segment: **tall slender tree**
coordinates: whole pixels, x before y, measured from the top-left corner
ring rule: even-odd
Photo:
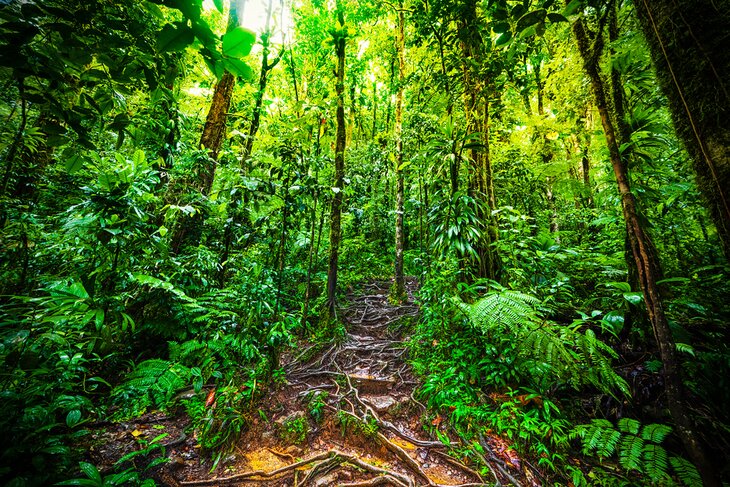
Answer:
[[[258,89],[255,95],[255,101],[248,132],[245,140],[242,160],[243,164],[247,164],[247,161],[252,152],[253,144],[260,126],[263,101],[267,86],[269,73],[276,67],[281,60],[285,50],[283,46],[272,60],[268,60],[271,53],[271,38],[272,34],[271,23],[271,19],[273,7],[273,0],[269,0],[266,12],[266,22],[264,31],[261,35],[262,53],[262,63],[259,78]]]
[[[333,31],[335,52],[337,61],[335,73],[336,77],[335,88],[337,101],[336,112],[335,163],[334,195],[332,199],[330,219],[330,231],[329,238],[330,242],[328,271],[327,278],[327,307],[332,317],[335,313],[339,250],[341,239],[341,216],[344,187],[345,168],[346,126],[344,104],[345,88],[344,84],[345,76],[345,50],[347,39],[347,29],[345,23],[344,11],[340,0],[336,0],[336,11],[338,28]]]
[[[405,296],[404,261],[404,198],[405,200],[403,165],[404,161],[403,146],[403,101],[405,85],[405,19],[403,1],[399,0],[397,11],[397,25],[396,48],[398,67],[398,83],[396,97],[395,130],[394,129],[395,146],[396,207],[395,236],[395,274],[392,298],[398,301],[402,300]]]

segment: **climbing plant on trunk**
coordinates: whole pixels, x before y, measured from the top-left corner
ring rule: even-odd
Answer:
[[[336,301],[337,279],[339,252],[339,248],[341,241],[341,217],[344,187],[345,167],[346,126],[344,105],[345,55],[345,50],[347,39],[347,29],[345,24],[344,11],[339,0],[336,3],[336,10],[338,27],[332,31],[334,45],[337,62],[335,73],[336,77],[335,88],[337,100],[336,113],[335,166],[335,175],[333,188],[334,194],[331,205],[329,239],[330,243],[328,271],[327,276],[327,307],[331,315],[334,316]]]
[[[695,432],[684,404],[685,393],[681,377],[680,363],[676,351],[676,345],[664,309],[658,285],[659,273],[652,251],[654,245],[639,218],[635,197],[631,190],[626,163],[621,158],[616,131],[608,106],[608,92],[600,70],[600,60],[604,44],[602,25],[597,29],[591,45],[582,17],[577,19],[573,25],[573,30],[586,74],[590,80],[596,106],[600,116],[609,152],[611,165],[616,179],[631,249],[636,265],[644,299],[662,360],[668,408],[676,425],[680,437],[688,453],[700,472],[705,485],[712,486],[720,485],[716,478],[716,474]]]

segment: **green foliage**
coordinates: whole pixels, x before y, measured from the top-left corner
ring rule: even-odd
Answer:
[[[340,427],[340,431],[343,438],[347,437],[351,433],[361,435],[367,438],[374,438],[379,430],[378,424],[374,418],[368,416],[365,421],[362,420],[342,410],[338,410],[336,417],[336,422]]]
[[[247,56],[250,52],[253,45],[256,39],[256,35],[248,29],[241,27],[237,27],[225,33],[222,39],[222,47],[224,56],[239,57]]]
[[[475,328],[463,319],[464,304],[453,300],[445,300],[441,297],[448,292],[448,280],[444,277],[432,279],[421,288],[423,319],[417,326],[411,345],[415,371],[425,377],[419,393],[431,408],[447,415],[449,420],[466,439],[473,438],[485,430],[493,431],[510,439],[520,451],[539,455],[541,465],[551,469],[559,469],[564,462],[570,425],[556,400],[527,386],[533,379],[517,366],[520,360],[514,340],[493,343],[492,338],[475,332]],[[535,315],[536,298],[511,296],[513,317],[504,319],[521,321],[516,308],[522,307],[528,318]],[[474,288],[463,287],[465,296],[476,294]],[[506,390],[505,394],[490,392],[496,390]]]
[[[142,414],[150,407],[163,408],[170,404],[175,394],[183,387],[188,384],[191,377],[191,370],[177,363],[159,359],[152,359],[139,363],[127,376],[125,382],[112,389],[112,399],[123,406],[116,415],[119,418],[135,417]]]
[[[139,473],[132,469],[125,470],[124,472],[116,473],[104,476],[99,472],[96,466],[86,462],[79,462],[79,468],[86,477],[73,479],[56,483],[55,485],[86,486],[91,487],[108,487],[122,485],[137,485],[146,487],[155,485],[154,481],[148,480],[142,482],[139,478]]]
[[[683,485],[692,486],[702,485],[694,465],[683,458],[671,455],[661,444],[672,431],[671,427],[661,424],[642,425],[639,421],[629,418],[623,418],[618,421],[616,428],[610,421],[595,418],[591,423],[576,426],[571,435],[581,439],[584,454],[597,456],[601,459],[616,457],[622,468],[629,472],[635,472],[645,475],[654,483],[664,485],[672,484],[673,480],[670,476],[670,464],[674,474]]]
[[[279,429],[279,436],[285,443],[292,444],[301,444],[305,442],[310,429],[307,419],[303,416],[297,416],[295,417],[289,418],[282,423]]]
[[[143,440],[140,449],[123,456],[115,464],[117,472],[103,476],[96,466],[87,462],[79,462],[79,468],[86,478],[77,478],[59,482],[53,485],[69,485],[95,487],[108,487],[122,485],[145,487],[153,487],[157,484],[151,479],[143,479],[144,473],[153,468],[168,461],[164,448],[160,442],[168,434],[162,434],[149,441]],[[122,471],[118,471],[131,461],[135,461],[140,459],[145,460],[144,468],[137,467],[136,463]],[[150,461],[149,457],[157,453],[161,455]]]
[[[176,0],[88,2],[77,0],[0,1],[0,229],[0,430],[0,483],[45,485],[74,476],[84,427],[109,418],[128,418],[154,407],[171,410],[181,396],[205,450],[218,460],[247,426],[251,409],[266,387],[280,382],[278,358],[304,323],[314,342],[325,345],[345,337],[345,324],[324,312],[330,206],[336,190],[344,197],[337,291],[350,290],[361,280],[392,274],[394,143],[404,143],[406,269],[421,281],[422,318],[409,326],[413,367],[423,379],[421,398],[467,438],[491,428],[567,482],[586,485],[579,466],[565,462],[570,418],[590,402],[602,410],[628,387],[613,369],[617,349],[635,388],[633,412],[653,409],[661,364],[651,353],[654,336],[643,315],[641,290],[632,287],[620,198],[567,20],[579,15],[598,33],[610,21],[606,4],[593,0],[552,1],[416,2],[407,6],[404,127],[401,141],[393,140],[393,97],[400,84],[393,75],[393,12],[370,2],[342,2],[347,27],[342,28],[322,0],[299,2],[284,50],[266,33],[268,55],[279,50],[278,66],[268,72],[266,93],[244,82],[259,71],[255,29],[226,28],[224,1]],[[667,277],[659,282],[690,396],[707,412],[696,418],[709,443],[729,452],[730,352],[727,334],[729,271],[684,149],[677,139],[630,2],[618,2],[618,33],[600,67],[625,97],[621,149],[640,214]],[[616,426],[590,430],[590,450],[652,480],[665,471],[692,484],[693,468],[661,447],[666,430],[623,420]],[[332,189],[336,110],[332,44],[346,47],[348,129],[345,186]],[[222,143],[216,157],[200,144],[202,127],[217,80],[227,71],[237,76]],[[502,266],[496,283],[477,279],[473,271],[488,250]],[[118,482],[117,472],[103,477],[82,466],[83,485]],[[311,397],[306,407],[313,421],[322,421],[324,396]],[[205,171],[214,171],[211,191],[203,195],[199,184]],[[255,104],[261,109],[256,138],[248,138]],[[477,101],[470,113],[464,99]]]
[[[214,391],[215,402],[208,405],[202,397],[195,396],[186,402],[186,408],[198,436],[200,444],[204,451],[213,455],[214,465],[218,464],[223,454],[229,451],[250,422],[250,416],[248,412],[255,396],[258,392],[258,382],[252,373],[248,380],[239,385],[231,384],[219,388]]]
[[[486,336],[488,342],[500,345],[508,341],[516,343],[512,352],[515,356],[514,365],[520,374],[532,381],[532,385],[544,390],[557,384],[566,383],[576,388],[589,384],[606,393],[614,394],[617,390],[626,395],[630,395],[627,383],[616,374],[611,365],[611,359],[616,357],[615,352],[600,340],[591,329],[581,332],[580,327],[560,325],[541,318],[538,307],[540,302],[536,297],[522,293],[504,290],[490,293],[472,304],[457,303],[473,325]]]
[[[324,419],[324,411],[328,394],[326,391],[320,391],[318,392],[310,392],[304,397],[307,404],[307,410],[311,418],[319,425]]]

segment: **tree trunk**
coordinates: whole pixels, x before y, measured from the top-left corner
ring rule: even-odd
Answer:
[[[6,155],[4,173],[0,187],[0,196],[5,196],[6,191],[13,171],[13,164],[17,153],[21,146],[24,132],[27,124],[27,103],[23,95],[24,86],[22,80],[19,85],[19,89],[21,96],[21,122],[14,139]]]
[[[217,165],[217,161],[225,134],[227,119],[236,80],[234,75],[226,70],[216,85],[199,143],[199,146],[207,150],[207,157],[201,158],[195,171],[197,181],[194,184],[203,196],[208,196],[212,189]],[[193,215],[192,221],[178,225],[171,242],[171,249],[173,253],[177,253],[183,245],[197,246],[201,238],[204,219],[204,215],[199,211]],[[237,5],[238,0],[231,0],[227,30],[230,31],[238,26]]]
[[[626,167],[621,158],[615,130],[608,107],[606,87],[599,71],[599,59],[603,49],[602,32],[596,34],[592,50],[581,18],[573,24],[573,29],[586,73],[589,77],[604,131],[614,174],[616,178],[631,248],[634,257],[645,302],[663,364],[666,400],[678,433],[690,457],[697,467],[706,486],[720,486],[715,473],[694,431],[684,404],[684,389],[680,374],[680,364],[676,354],[676,346],[663,307],[657,283],[658,270],[651,255],[652,241],[641,225],[638,215],[634,196],[631,191]]]
[[[730,129],[727,124],[730,113],[730,96],[727,85],[730,78],[730,51],[727,44],[727,34],[730,23],[730,6],[727,1],[705,0],[635,0],[634,4],[642,29],[650,47],[659,82],[668,100],[675,128],[693,160],[698,185],[708,204],[721,241],[726,258],[730,258]]]
[[[341,211],[344,188],[344,154],[346,142],[346,132],[344,104],[345,49],[346,39],[343,33],[339,33],[335,40],[335,50],[337,58],[336,81],[336,92],[337,100],[336,117],[337,127],[335,149],[335,173],[334,188],[336,188],[331,204],[329,261],[327,285],[327,307],[331,317],[335,315],[339,247],[341,240]],[[337,0],[336,5],[338,20],[341,32],[345,29],[344,13],[339,0]]]
[[[402,168],[403,160],[403,140],[402,136],[403,122],[403,101],[405,78],[405,50],[403,1],[400,0],[398,14],[398,32],[396,42],[396,47],[398,63],[398,86],[396,96],[395,131],[395,156],[396,196],[395,251],[394,287],[390,296],[396,301],[401,301],[405,296],[404,263],[404,177]]]
[[[227,118],[230,107],[235,81],[235,77],[227,70],[216,85],[199,144],[208,151],[208,159],[203,161],[203,167],[198,169],[199,189],[204,196],[209,195],[213,184],[219,154],[225,134]]]

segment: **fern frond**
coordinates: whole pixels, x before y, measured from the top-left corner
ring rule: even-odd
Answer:
[[[602,458],[607,458],[612,456],[615,452],[621,436],[620,432],[613,429],[606,429],[603,434],[601,438],[601,442],[600,446],[597,450],[597,454]]]
[[[540,303],[538,299],[529,295],[513,291],[503,291],[496,293],[491,293],[473,304],[460,303],[460,307],[476,327],[486,331],[496,327],[519,328],[527,321],[531,321],[535,316],[535,307]]]
[[[618,427],[621,432],[628,433],[634,435],[638,434],[641,425],[639,421],[635,419],[631,418],[621,418],[618,422]]]
[[[647,444],[644,448],[644,471],[656,484],[666,480],[668,476],[667,472],[669,467],[667,451],[659,445],[653,444]]]
[[[619,447],[619,462],[621,466],[627,470],[634,470],[641,471],[642,459],[642,455],[645,445],[644,440],[640,437],[632,435],[627,435],[621,441]]]
[[[607,450],[604,447],[604,437],[608,437],[611,432],[615,432],[613,425],[610,421],[603,419],[594,419],[590,424],[578,425],[574,430],[574,434],[581,439],[583,446],[583,453],[588,454],[598,450]],[[617,437],[615,441],[611,437],[611,440],[614,444],[611,448],[615,449],[615,443],[619,440]],[[611,456],[609,454],[600,456]]]
[[[161,407],[169,403],[176,392],[187,384],[190,374],[190,370],[178,363],[159,359],[151,359],[138,364],[132,372],[127,375],[127,380],[112,390],[112,396],[127,402],[136,407],[145,407],[151,404]]]
[[[583,384],[592,384],[603,392],[612,394],[617,390],[628,396],[630,392],[628,385],[613,369],[611,363],[616,354],[611,348],[597,338],[592,329],[582,333],[576,328],[564,326],[541,318],[539,310],[540,300],[533,296],[513,291],[502,290],[488,294],[473,304],[467,304],[457,300],[456,304],[469,320],[473,327],[494,338],[516,344],[516,351],[522,361],[515,366],[542,384],[547,377],[568,384],[576,388]]]
[[[677,476],[684,485],[688,487],[697,487],[702,486],[702,480],[696,468],[692,463],[685,459],[680,457],[673,456],[669,458],[669,462]]]
[[[641,437],[645,440],[653,442],[658,444],[662,442],[665,438],[673,429],[669,426],[661,424],[650,424],[643,427],[641,433]]]
[[[584,443],[584,450],[591,452],[596,450],[601,447],[601,442],[603,435],[606,430],[599,427],[597,427],[589,430]]]

